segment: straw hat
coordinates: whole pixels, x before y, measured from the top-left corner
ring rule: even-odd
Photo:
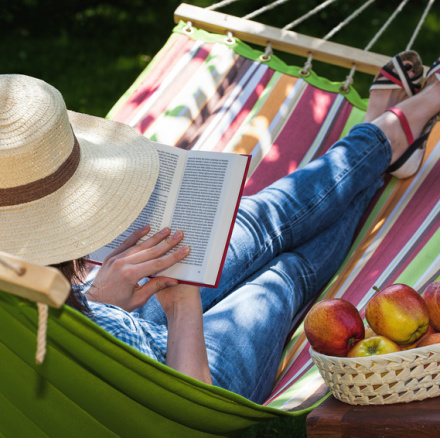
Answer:
[[[44,265],[59,263],[84,256],[100,248],[111,241],[128,228],[137,217],[153,191],[157,179],[159,164],[157,152],[148,140],[137,131],[123,124],[104,119],[68,111],[61,95],[55,88],[41,80],[22,75],[0,75],[0,250],[23,258],[28,261]]]

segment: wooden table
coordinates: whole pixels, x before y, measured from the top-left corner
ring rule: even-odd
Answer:
[[[307,430],[307,438],[358,438],[405,437],[418,438],[425,437],[440,438],[440,397],[413,402],[379,406],[375,405],[365,406],[345,404],[331,396],[308,415],[306,424]]]

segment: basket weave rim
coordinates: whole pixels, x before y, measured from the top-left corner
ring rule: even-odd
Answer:
[[[320,353],[310,347],[309,351],[311,356],[324,361],[338,361],[344,364],[349,365],[355,363],[362,365],[373,361],[378,364],[380,363],[407,360],[411,360],[416,355],[421,355],[423,356],[430,353],[440,353],[440,343],[438,344],[433,344],[426,346],[386,354],[369,356],[349,358],[347,357],[331,356]]]

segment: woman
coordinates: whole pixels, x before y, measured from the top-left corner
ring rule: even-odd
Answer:
[[[88,314],[96,323],[140,351],[194,378],[226,388],[257,402],[262,402],[270,392],[285,339],[295,315],[333,275],[346,255],[359,220],[371,198],[382,183],[382,174],[393,164],[397,163],[401,178],[416,172],[423,157],[423,148],[418,147],[406,157],[409,144],[425,130],[427,122],[440,111],[440,87],[435,66],[422,92],[407,99],[407,91],[388,87],[386,69],[379,74],[372,89],[365,123],[358,125],[324,155],[298,171],[278,181],[256,195],[242,200],[233,233],[219,288],[208,289],[182,284],[171,278],[155,277],[141,285],[141,278],[152,276],[187,256],[189,248],[168,252],[183,239],[183,232],[166,229],[138,244],[139,238],[148,235],[149,227],[138,230],[105,260],[90,288],[83,294],[71,294],[70,303]],[[92,252],[111,241],[130,225],[153,190],[158,168],[157,156],[148,141],[134,130],[114,122],[66,111],[61,95],[48,84],[29,77],[6,75],[0,77],[0,190],[1,250],[41,264],[58,265],[74,283],[82,262],[69,262]],[[394,82],[417,83],[421,62],[412,54],[404,53],[394,59],[388,67],[393,74],[396,60],[404,67]],[[385,110],[395,105],[393,112]]]

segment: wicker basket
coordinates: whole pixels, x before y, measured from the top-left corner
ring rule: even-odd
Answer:
[[[389,354],[366,357],[351,358],[328,356],[318,353],[310,348],[311,356],[326,384],[336,398],[344,402],[354,405],[374,405],[398,403],[404,403],[439,396],[440,392],[440,343],[428,346]]]

